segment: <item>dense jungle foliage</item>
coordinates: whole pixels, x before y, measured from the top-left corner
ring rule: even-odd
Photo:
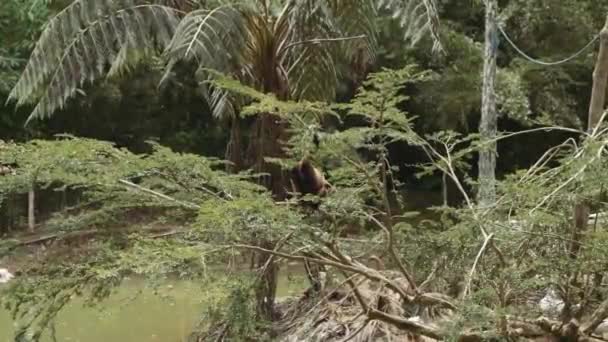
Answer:
[[[485,11],[488,0],[104,0],[4,0],[0,2],[0,264],[16,276],[0,287],[0,302],[15,324],[13,341],[41,341],[54,332],[58,314],[77,297],[93,307],[104,302],[129,278],[142,278],[153,287],[174,279],[198,283],[203,306],[188,341],[384,341],[403,340],[478,341],[493,340],[602,341],[608,318],[606,187],[608,132],[603,112],[599,125],[587,129],[595,70],[608,12],[608,2],[597,0],[498,0],[496,95],[499,133],[490,142],[479,134],[484,56]],[[477,204],[479,151],[497,142],[496,202],[483,208]],[[310,159],[331,185],[326,196],[296,196],[292,169],[304,158]],[[277,278],[292,265],[302,266],[306,287],[295,296],[277,295]],[[555,308],[546,310],[547,297]]]

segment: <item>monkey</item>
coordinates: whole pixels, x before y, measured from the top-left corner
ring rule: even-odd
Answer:
[[[302,196],[310,194],[322,197],[326,195],[332,190],[332,186],[325,178],[322,172],[313,165],[309,154],[306,154],[291,170],[291,177],[293,192],[298,193]],[[312,137],[312,141],[316,149],[318,149],[320,144],[320,138],[317,132],[315,132]],[[307,204],[314,209],[318,209],[319,204],[307,201],[302,204]]]
[[[332,188],[330,183],[325,178],[321,172],[316,168],[312,164],[309,157],[305,156],[298,162],[299,163],[290,170],[295,192],[299,193],[303,196],[310,194],[321,196],[325,196]]]

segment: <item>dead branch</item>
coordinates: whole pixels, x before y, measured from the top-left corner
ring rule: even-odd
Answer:
[[[394,261],[398,266],[401,272],[407,280],[412,290],[416,292],[418,291],[418,289],[412,275],[405,267],[405,266],[397,254],[394,248],[394,232],[392,228],[385,225],[377,219],[371,215],[366,213],[366,216],[371,220],[378,226],[387,234],[388,244],[387,248],[391,256]]]
[[[385,277],[378,271],[367,267],[359,263],[355,264],[347,264],[331,260],[318,256],[314,258],[277,252],[260,247],[247,245],[233,245],[230,247],[252,250],[276,255],[276,256],[291,260],[302,261],[306,260],[328,266],[336,267],[341,270],[358,274],[363,276],[371,280],[385,283],[388,288],[398,293],[405,302],[429,305],[433,305],[450,309],[455,310],[456,306],[447,300],[447,296],[443,296],[438,294],[430,293],[419,294],[415,296],[408,294],[406,290],[396,282]]]
[[[591,334],[608,316],[608,299],[603,302],[599,306],[592,315],[588,322],[584,323],[581,330],[585,334]]]
[[[494,235],[495,234],[491,234],[486,237],[486,238],[475,259],[468,276],[467,284],[464,290],[463,295],[465,297],[468,295],[475,270],[476,270],[477,265],[486,249],[486,248],[492,239]]]
[[[123,230],[101,229],[96,229],[82,230],[73,232],[59,233],[51,234],[27,240],[22,240],[18,242],[17,246],[25,246],[43,243],[52,240],[60,240],[62,241],[87,237],[95,235],[108,234],[120,232],[125,234],[141,232],[148,233],[157,232],[157,234],[150,234],[148,238],[162,238],[177,235],[185,232],[187,230],[181,229],[172,229],[168,228],[158,229],[129,229]]]

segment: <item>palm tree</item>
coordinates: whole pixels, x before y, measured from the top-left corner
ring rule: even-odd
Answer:
[[[403,26],[405,38],[414,43],[429,30],[439,50],[438,23],[433,0],[228,0],[204,1],[206,6],[198,6],[188,0],[75,0],[51,20],[42,34],[21,77],[11,92],[9,99],[17,100],[18,106],[32,101],[36,105],[28,120],[48,117],[65,105],[84,83],[121,71],[145,57],[163,50],[168,67],[165,79],[170,76],[173,64],[184,60],[196,63],[204,80],[211,78],[212,74],[204,71],[210,69],[233,77],[245,84],[283,99],[334,100],[338,80],[349,72],[355,61],[364,67],[373,61],[376,47],[376,18],[380,11],[391,12]],[[250,145],[243,158],[242,154],[239,109],[244,100],[203,83],[204,94],[216,117],[231,122],[231,137],[226,156],[239,168],[248,167],[271,174],[266,181],[275,196],[282,198],[285,193],[281,168],[266,164],[264,157],[282,157],[282,145],[275,142],[287,139],[286,124],[270,114],[259,115],[255,121]],[[273,309],[276,274],[271,265],[261,296],[266,314]]]
[[[178,60],[194,60],[201,69],[208,68],[233,76],[245,84],[283,99],[333,100],[337,83],[356,59],[361,66],[370,63],[374,58],[376,25],[374,19],[382,8],[397,16],[405,29],[405,38],[415,42],[429,29],[438,44],[436,12],[432,0],[239,0],[209,1],[208,7],[196,9],[191,0],[75,0],[50,21],[40,38],[25,70],[8,98],[18,100],[18,106],[33,101],[36,105],[28,120],[48,117],[56,110],[62,108],[84,83],[115,73],[157,51],[164,50],[168,61],[168,72]],[[239,109],[240,100],[218,89],[208,88],[203,90],[215,116],[232,123],[231,137],[226,156],[238,167],[253,166],[258,171],[268,170],[263,158],[282,154],[280,145],[264,143],[270,137],[274,141],[285,138],[284,124],[269,115],[261,115],[256,122],[246,160],[242,156]],[[277,179],[270,184],[275,194],[282,197],[281,180]]]

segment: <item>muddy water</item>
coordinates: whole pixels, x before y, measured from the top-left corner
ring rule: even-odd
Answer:
[[[201,289],[195,282],[173,281],[161,287],[160,292],[164,295],[158,295],[152,288],[148,288],[142,280],[130,280],[123,283],[116,293],[106,300],[102,306],[94,308],[84,307],[80,300],[74,300],[56,318],[56,333],[57,341],[68,342],[108,342],[112,341],[139,342],[180,342],[185,340],[197,322],[197,318],[203,307],[201,300]],[[279,280],[278,296],[297,294],[305,285],[305,279],[300,269],[283,271]],[[8,312],[0,308],[0,342],[12,342],[13,325]],[[52,342],[51,336],[44,336],[42,342]]]

